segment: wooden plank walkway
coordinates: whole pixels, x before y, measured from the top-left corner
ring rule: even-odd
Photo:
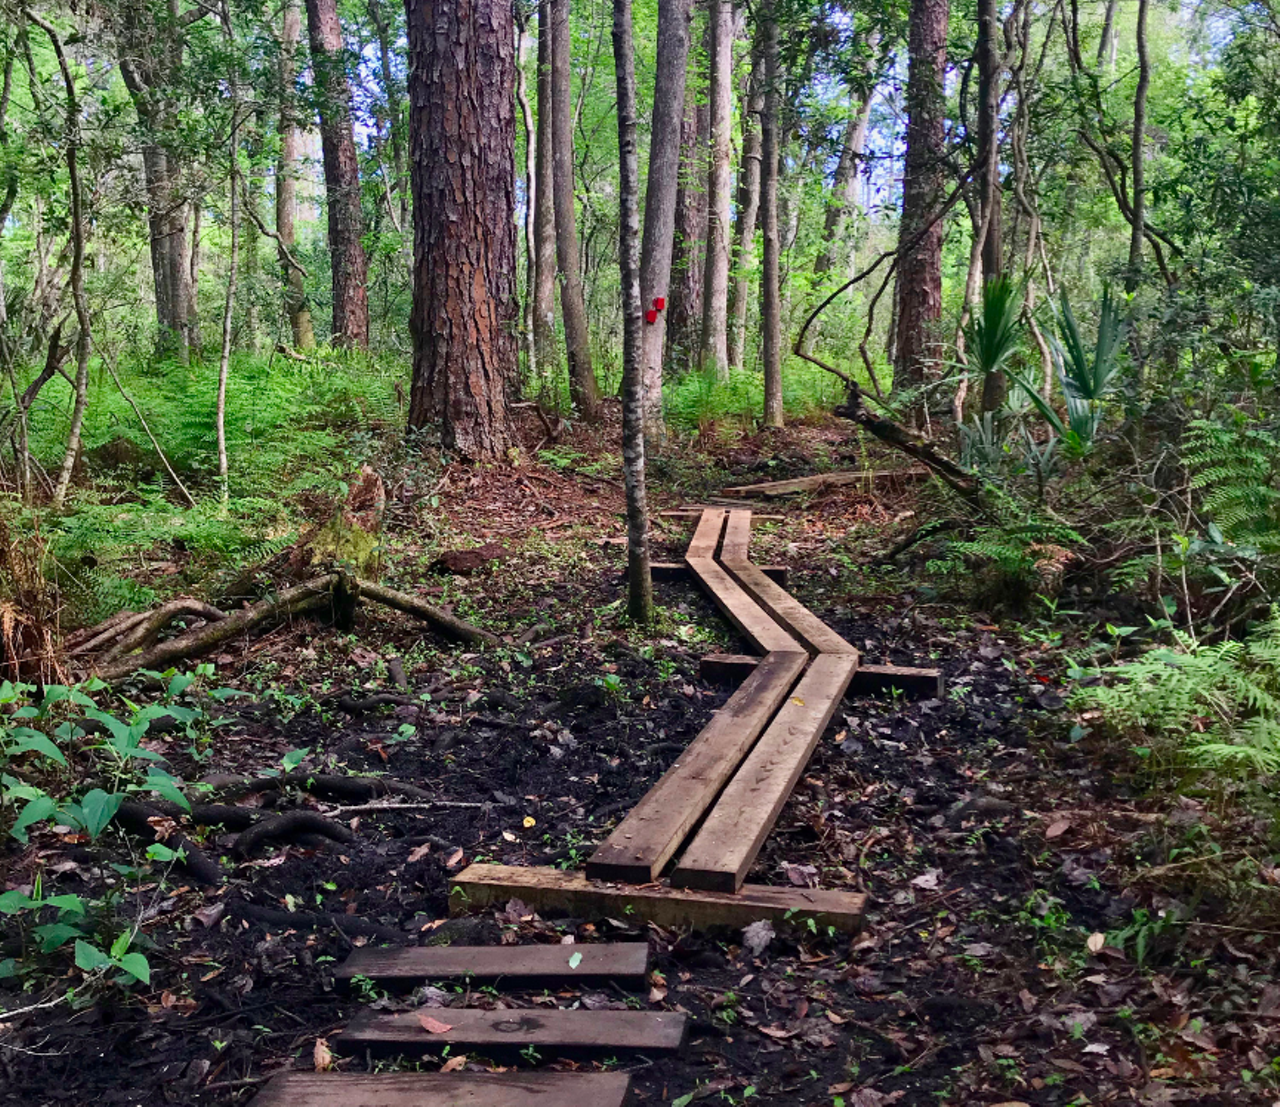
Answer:
[[[857,650],[797,600],[746,559],[730,559],[726,557],[722,563],[748,594],[794,637],[803,643],[811,653],[856,654]]]
[[[453,914],[506,903],[516,897],[537,911],[561,909],[581,918],[645,919],[662,926],[688,926],[699,930],[711,927],[741,928],[760,919],[803,924],[811,917],[819,927],[831,926],[844,933],[859,933],[867,898],[860,893],[744,884],[736,894],[671,888],[659,884],[635,885],[590,881],[583,872],[569,872],[550,867],[507,866],[475,863],[454,878],[450,904]]]
[[[560,945],[480,946],[365,947],[354,950],[335,972],[335,979],[346,984],[359,975],[385,984],[413,987],[431,980],[463,978],[484,981],[504,980],[525,985],[531,981],[568,982],[608,979],[642,981],[648,970],[648,946],[646,942]]]
[[[630,1079],[625,1073],[512,1072],[475,1074],[389,1073],[374,1075],[334,1073],[291,1072],[275,1076],[253,1101],[253,1107],[624,1107]]]
[[[945,697],[945,681],[941,671],[935,668],[867,664],[860,661],[845,695],[853,697],[896,692],[912,697],[941,699]],[[706,654],[699,660],[699,677],[704,681],[724,687],[735,687],[748,677],[760,663],[760,659],[754,656],[729,654]]]
[[[724,528],[727,511],[722,508],[708,508],[701,513],[694,535],[686,552],[686,559],[709,559],[714,558]]]
[[[807,655],[794,651],[769,653],[670,768],[590,858],[585,869],[589,878],[644,884],[656,878],[745,757],[805,668]]]
[[[727,788],[680,861],[672,877],[672,886],[733,893],[740,887],[842,697],[857,666],[857,655],[819,654]]]
[[[803,646],[785,630],[736,583],[722,566],[711,558],[687,558],[686,562],[712,599],[733,625],[763,653],[802,650]]]
[[[331,1039],[331,1045],[344,1051],[368,1048],[419,1052],[423,1049],[447,1045],[460,1049],[499,1047],[519,1051],[531,1046],[546,1051],[675,1051],[682,1045],[688,1018],[682,1013],[659,1011],[595,1011],[538,1007],[530,1009],[483,1010],[470,1008],[424,1008],[402,1012],[380,1011],[367,1008],[358,1012],[344,1031]]]
[[[728,519],[719,557],[722,562],[747,559],[750,539],[751,519],[752,511],[744,509],[733,509],[728,512]]]

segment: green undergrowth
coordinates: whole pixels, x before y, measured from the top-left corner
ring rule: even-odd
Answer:
[[[734,368],[723,381],[712,370],[691,372],[664,385],[664,403],[666,418],[673,428],[691,433],[706,431],[711,425],[727,423],[753,427],[762,417],[764,401],[763,377],[759,372]],[[785,365],[783,375],[784,412],[792,419],[807,416],[820,411],[829,411],[843,399],[843,383],[833,375],[792,358]]]

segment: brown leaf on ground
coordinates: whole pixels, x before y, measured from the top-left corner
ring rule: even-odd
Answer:
[[[435,1034],[442,1034],[447,1032],[452,1029],[452,1025],[440,1021],[419,1011],[416,1016],[419,1023],[428,1033]]]
[[[315,1072],[324,1072],[330,1070],[333,1064],[332,1053],[326,1039],[318,1038],[315,1043],[313,1050],[313,1063]]]

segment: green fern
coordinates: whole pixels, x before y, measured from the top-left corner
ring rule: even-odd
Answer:
[[[1280,436],[1268,429],[1242,421],[1233,425],[1198,419],[1188,427],[1183,456],[1191,475],[1191,487],[1200,493],[1203,510],[1231,542],[1260,545],[1268,550],[1280,547],[1280,489],[1276,486],[1280,462]]]

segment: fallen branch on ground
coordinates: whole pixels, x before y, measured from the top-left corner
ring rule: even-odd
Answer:
[[[316,834],[343,844],[354,841],[354,834],[347,827],[316,812],[304,810],[294,810],[256,822],[240,834],[235,843],[235,853],[242,858],[252,857],[266,843],[292,839],[308,834]]]
[[[500,641],[497,636],[462,620],[451,614],[412,595],[369,582],[359,581],[358,594],[360,598],[388,606],[429,622],[441,631],[458,640],[471,644],[499,645]]]
[[[235,916],[252,923],[256,922],[274,928],[313,929],[331,927],[346,935],[357,935],[385,942],[405,944],[409,936],[402,931],[353,916],[326,912],[290,911],[262,906],[243,900],[230,900],[227,904],[229,912]]]
[[[379,796],[402,795],[414,800],[425,801],[431,799],[430,795],[421,789],[398,781],[375,777],[353,777],[297,771],[272,777],[248,778],[225,785],[216,790],[216,795],[222,799],[233,799],[252,794],[294,787],[321,798],[348,803],[365,803]]]

